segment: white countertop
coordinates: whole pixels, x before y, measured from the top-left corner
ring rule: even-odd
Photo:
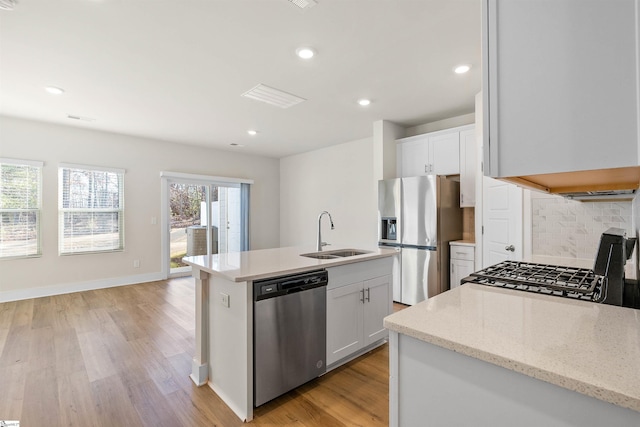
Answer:
[[[343,249],[354,249],[370,251],[366,254],[333,259],[317,259],[300,256],[301,254],[317,252],[315,247],[289,247],[228,253],[212,255],[202,255],[183,258],[183,261],[190,265],[200,268],[214,275],[220,276],[236,282],[241,282],[297,273],[316,269],[348,264],[392,256],[399,252],[395,249],[390,248],[366,247],[346,247],[333,246],[325,248],[323,252],[330,252]]]
[[[474,247],[476,246],[475,242],[474,242],[470,240],[458,240],[454,241],[450,241],[449,243],[450,245],[469,246]]]
[[[640,310],[490,287],[474,284],[466,284],[386,317],[384,323],[386,328],[553,384],[640,412]]]

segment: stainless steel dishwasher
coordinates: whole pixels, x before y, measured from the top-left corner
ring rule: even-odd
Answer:
[[[326,270],[322,270],[293,275],[254,281],[254,406],[259,406],[325,373],[326,369],[326,296],[327,274]]]

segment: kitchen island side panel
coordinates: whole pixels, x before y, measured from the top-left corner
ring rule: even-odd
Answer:
[[[423,425],[528,426],[564,427],[569,426],[578,427],[612,425],[619,427],[640,425],[640,413],[533,378],[402,334],[397,334],[397,339],[393,338],[390,359],[391,367],[390,406],[391,424],[400,427]],[[397,424],[393,423],[396,416]]]
[[[236,282],[217,276],[210,276],[209,309],[209,339],[208,348],[209,370],[209,385],[243,421],[250,421],[253,417],[253,297],[251,282]],[[228,296],[228,308],[222,299],[223,294]]]

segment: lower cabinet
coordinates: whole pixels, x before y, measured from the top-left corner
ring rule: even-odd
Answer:
[[[475,271],[475,247],[473,246],[458,244],[455,242],[450,242],[450,290],[460,285],[460,281]]]
[[[391,311],[391,275],[377,277],[328,289],[327,294],[327,366],[336,362],[379,340],[388,337],[388,332],[383,326],[383,320]]]

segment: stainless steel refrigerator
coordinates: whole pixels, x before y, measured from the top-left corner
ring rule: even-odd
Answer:
[[[462,239],[462,210],[459,205],[459,182],[449,177],[433,175],[415,177],[401,178],[379,181],[379,245],[400,248],[399,262],[394,267],[394,282],[393,297],[394,301],[412,305],[443,292],[449,288],[449,241]]]

